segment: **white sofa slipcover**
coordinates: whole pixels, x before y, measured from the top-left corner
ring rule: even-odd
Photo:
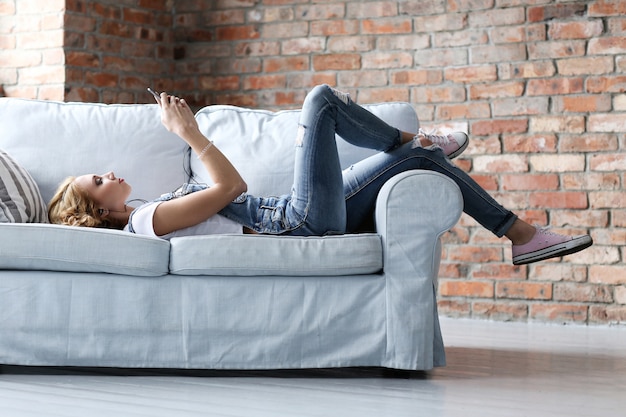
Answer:
[[[170,242],[113,230],[85,229],[45,224],[0,223],[0,364],[209,369],[272,369],[374,366],[423,371],[446,363],[438,320],[435,289],[441,250],[440,236],[458,221],[463,207],[459,188],[449,179],[434,172],[412,171],[396,176],[385,185],[377,200],[374,233],[321,237],[247,236],[229,235],[176,238]],[[161,127],[157,105],[112,105],[69,103],[0,98],[0,147],[33,176],[46,202],[65,176],[113,171],[134,186],[131,198],[152,199],[188,180],[209,182],[201,165],[181,141]],[[278,195],[290,189],[293,164],[293,134],[296,130],[298,111],[269,112],[228,106],[208,106],[195,115],[204,133],[213,140],[243,174],[251,193]],[[386,103],[367,106],[382,118],[402,130],[416,131],[419,120],[409,103]],[[344,167],[372,153],[337,140]]]

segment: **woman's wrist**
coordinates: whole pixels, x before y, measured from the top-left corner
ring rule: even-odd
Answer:
[[[208,140],[208,142],[206,146],[198,153],[197,159],[202,159],[203,157],[209,149],[213,146],[213,142],[210,140]]]

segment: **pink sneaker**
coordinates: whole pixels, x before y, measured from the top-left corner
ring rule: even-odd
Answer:
[[[430,133],[426,133],[423,129],[420,128],[417,134],[414,138],[415,143],[413,147],[418,147],[419,139],[426,139],[431,141],[435,145],[441,148],[446,155],[451,159],[461,154],[467,147],[469,143],[469,139],[467,134],[463,132],[454,132],[447,135],[438,135]]]
[[[578,252],[594,244],[590,235],[570,236],[557,234],[548,231],[548,227],[541,228],[536,226],[537,230],[533,237],[528,243],[521,245],[512,245],[513,264],[517,265],[526,264],[543,260],[550,258],[563,256]]]

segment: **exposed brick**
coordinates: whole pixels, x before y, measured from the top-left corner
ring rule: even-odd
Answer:
[[[378,18],[376,19],[366,19],[361,22],[362,28],[362,33],[367,34],[387,34],[410,33],[412,30],[412,21],[408,18]]]
[[[459,247],[454,252],[449,255],[449,259],[452,260],[475,263],[495,261],[502,261],[502,252],[500,248],[494,247],[480,247],[468,246],[466,247]]]
[[[413,70],[400,70],[391,73],[391,80],[392,84],[406,84],[413,85],[436,84],[440,83],[443,79],[441,70],[429,69],[417,69]]]
[[[526,278],[526,267],[507,264],[483,264],[476,270],[472,272],[471,277],[476,280],[483,280],[487,279],[498,280],[522,280]]]
[[[533,79],[528,81],[527,90],[527,94],[531,96],[542,95],[548,95],[550,96],[555,95],[579,93],[583,92],[583,79],[579,77],[573,78],[542,79]]]
[[[348,37],[338,37],[329,39],[327,48],[329,52],[363,52],[375,50],[375,40],[369,37],[361,36],[350,36]]]
[[[551,220],[553,224],[561,226],[566,225],[570,227],[599,228],[604,228],[608,226],[609,222],[608,214],[606,210],[595,210],[597,211],[586,210],[582,211],[578,210],[553,210],[551,213]]]
[[[220,41],[231,40],[242,40],[257,39],[261,36],[257,26],[251,25],[244,25],[242,26],[236,26],[220,27],[216,29],[216,40]]]
[[[358,54],[327,54],[323,55],[317,55],[313,56],[313,67],[316,71],[337,70],[353,70],[361,68],[361,56]]]
[[[582,116],[535,116],[530,119],[530,132],[536,133],[537,132],[556,132],[579,133],[585,132],[585,118]]]
[[[505,190],[517,191],[526,190],[556,190],[559,186],[559,179],[558,175],[552,174],[509,174],[505,175],[502,175],[501,179],[502,189]]]
[[[588,13],[591,16],[596,16],[601,17],[614,15],[619,16],[626,14],[626,4],[621,0],[601,0],[590,3]]]
[[[300,71],[304,71],[309,69],[310,65],[309,58],[306,56],[295,56],[291,57],[287,56],[288,57],[269,58],[263,61],[263,71],[269,73],[277,72]]]
[[[583,266],[563,263],[538,263],[532,267],[531,275],[535,280],[542,281],[556,281],[583,282],[587,280],[587,268]]]
[[[612,57],[608,56],[602,56],[598,57],[573,58],[558,60],[557,63],[557,69],[560,75],[578,75],[601,74],[611,73],[614,69],[614,61]]]
[[[423,16],[418,14],[411,14],[417,17],[414,18],[414,31],[418,33],[424,32],[429,33],[443,31],[458,30],[463,29],[466,25],[466,14],[443,14]],[[412,3],[435,3],[433,2],[407,2],[403,4]]]
[[[508,321],[514,320],[517,321],[524,320],[528,315],[528,305],[525,303],[518,303],[508,302],[504,303],[499,301],[493,302],[476,301],[472,305],[472,316],[482,318],[493,320]]]
[[[622,93],[626,92],[626,76],[619,75],[617,76],[610,76],[590,77],[587,79],[587,83],[586,88],[589,93]]]
[[[622,305],[626,304],[626,286],[617,286],[619,287],[615,287],[615,292],[614,296],[615,298],[615,302]]]
[[[439,281],[439,292],[442,296],[455,297],[461,296],[466,297],[492,298],[494,295],[494,286],[492,282],[469,281],[459,281],[443,279]]]
[[[362,67],[366,69],[369,68],[404,68],[411,67],[413,63],[413,55],[407,52],[378,52],[374,54],[367,54],[362,57]]]
[[[441,49],[431,49],[415,52],[415,60],[418,67],[439,67],[437,68],[463,65],[467,65],[469,62],[468,51],[464,48],[459,49],[457,48],[445,48]]]
[[[611,113],[607,114],[593,114],[589,116],[588,123],[588,130],[592,132],[622,132],[626,131],[626,117],[624,117],[624,114],[616,113]]]
[[[315,21],[311,22],[311,35],[315,36],[348,35],[354,35],[359,33],[359,20],[332,20],[330,21]]]
[[[100,66],[100,61],[98,56],[92,53],[84,52],[68,52],[66,55],[66,60],[67,64],[71,66],[86,67],[96,67]]]
[[[508,281],[504,281],[500,282],[496,282],[496,298],[508,298],[532,300],[550,300],[552,297],[552,284],[548,283],[522,282]]]
[[[528,162],[526,157],[522,155],[512,155],[492,156],[485,155],[474,157],[474,172],[488,172],[492,173],[509,172],[524,172],[528,171]]]
[[[274,56],[280,54],[280,48],[281,44],[278,42],[270,42],[261,41],[257,42],[242,42],[238,43],[235,47],[235,54],[239,56]]]
[[[240,77],[237,75],[232,75],[230,76],[207,76],[199,78],[199,83],[202,90],[209,91],[221,91],[238,90],[240,86]]]
[[[556,135],[548,133],[543,134],[525,135],[508,135],[510,134],[503,135],[504,152],[521,153],[544,153],[555,152],[557,140]]]
[[[428,86],[424,87],[416,87],[413,89],[413,93],[417,101],[429,103],[434,102],[460,102],[465,100],[465,89],[461,86],[447,86],[432,87]]]
[[[569,191],[565,192],[534,192],[529,197],[529,206],[532,207],[552,208],[583,209],[589,207],[587,196],[587,193],[582,192]]]
[[[373,18],[394,16],[398,15],[398,4],[394,1],[376,1],[372,2],[369,2],[365,5],[360,2],[347,3],[347,9],[346,13],[347,17],[356,18]]]
[[[444,70],[444,78],[447,80],[458,83],[480,83],[488,81],[495,81],[497,77],[496,69],[495,65],[489,65],[485,66],[474,66],[466,67],[448,68]]]
[[[558,304],[552,303],[546,304],[540,303],[542,304],[532,304],[530,307],[529,318],[536,320],[555,322],[569,322],[584,323],[587,321],[588,313],[588,307],[584,305],[578,305]]]
[[[346,17],[344,4],[338,4],[328,3],[321,5],[315,5],[297,6],[295,9],[295,16],[298,20],[303,21],[314,20],[312,21],[327,20]]]
[[[626,306],[617,306],[595,305],[591,305],[589,308],[589,321],[593,323],[626,323]]]
[[[604,112],[610,111],[612,107],[611,97],[607,95],[589,95],[585,96],[572,96],[554,97],[553,106],[554,111],[561,113],[564,112],[583,113]]]
[[[450,105],[444,104],[438,106],[436,114],[437,118],[444,120],[459,119],[470,119],[489,118],[491,114],[491,110],[488,103],[464,103],[460,104],[454,104]]]
[[[495,136],[489,136],[477,138],[473,138],[468,146],[465,152],[468,155],[472,155],[491,154],[493,155],[502,153],[501,144],[498,136],[494,135]]]
[[[394,88],[386,87],[384,88],[374,88],[361,90],[357,97],[357,101],[361,103],[374,103],[379,102],[402,101],[409,102],[409,90],[406,88]]]
[[[480,11],[472,11],[469,15],[469,27],[482,27],[505,26],[516,25],[524,23],[525,19],[525,9],[522,7],[515,7],[511,8],[505,8]],[[475,1],[470,2],[475,4]]]
[[[521,95],[524,91],[524,83],[519,81],[514,81],[512,82],[479,84],[477,85],[469,85],[469,96],[470,100],[488,99],[502,97],[516,97]]]
[[[119,82],[119,75],[114,73],[100,72],[86,72],[86,76],[85,79],[88,83],[97,87],[112,87],[116,86]]]
[[[535,60],[570,57],[577,56],[584,56],[586,52],[586,45],[584,40],[566,40],[562,41],[540,42],[528,44],[528,59]]]
[[[546,5],[531,7],[527,10],[529,22],[545,21],[556,18],[560,19],[569,18],[576,16],[582,16],[586,10],[586,4],[554,4],[552,5]]]
[[[601,35],[603,31],[603,24],[601,20],[594,20],[590,21],[569,21],[564,22],[558,21],[554,21],[549,24],[548,36],[552,39],[582,39],[593,38]],[[592,39],[589,47],[591,51],[591,43],[596,39]],[[595,54],[596,52],[591,52]]]
[[[609,303],[613,302],[613,297],[612,292],[609,287],[598,285],[582,283],[554,283],[554,301],[561,301],[586,302],[594,302]]]
[[[261,90],[268,89],[285,88],[286,84],[286,76],[281,74],[282,75],[269,75],[249,76],[244,78],[243,87],[246,90]]]
[[[342,71],[337,74],[338,85],[345,87],[379,87],[388,85],[388,81],[387,72],[383,70],[372,70],[364,71],[358,70],[360,71]],[[403,96],[406,96],[406,90],[403,90]]]
[[[414,51],[420,49],[425,49],[430,47],[430,38],[425,35],[418,35],[413,34],[409,35],[403,35],[379,37],[376,41],[377,50],[405,50]],[[366,38],[373,40],[370,36]]]
[[[620,208],[624,207],[624,202],[626,202],[626,191],[590,191],[589,194],[589,199],[591,203],[591,208],[597,209],[604,208]]]
[[[481,136],[492,134],[501,133],[522,133],[528,131],[528,121],[525,119],[510,119],[508,120],[498,120],[478,121],[471,123],[471,134]]]
[[[607,218],[602,226],[595,226],[591,233],[594,240],[594,244],[600,245],[623,246],[624,242],[626,242],[626,228],[610,227],[613,217],[608,217],[610,213],[608,210],[598,210],[591,213],[597,213],[599,218],[601,214],[605,214]]]
[[[468,317],[471,312],[471,305],[468,301],[462,300],[438,300],[438,308],[439,312],[442,316],[453,317]]]
[[[488,44],[489,38],[486,30],[481,29],[479,30],[468,30],[452,32],[446,32],[434,33],[434,40],[433,45],[436,47],[453,47],[473,45],[484,44]]]
[[[398,10],[400,14],[414,15],[431,15],[445,12],[445,1],[440,1],[418,2],[409,1],[405,2],[399,2],[398,6]]]
[[[473,46],[470,48],[471,58],[471,64],[490,63],[498,63],[504,61],[522,61],[527,58],[525,45],[521,44],[499,44],[501,45],[478,46]]]
[[[547,97],[518,97],[514,98],[501,98],[492,100],[494,117],[527,115],[546,114],[548,111],[548,106],[549,102]]]
[[[318,72],[314,73],[302,72],[288,74],[288,80],[287,85],[289,89],[301,89],[307,87],[312,87],[321,84],[327,84],[331,86],[337,86],[337,72],[332,71],[330,72]]]
[[[555,66],[552,61],[546,61],[536,61],[498,64],[498,68],[499,78],[502,80],[515,79],[538,78],[538,77],[542,78],[549,77],[555,74],[556,70]]]
[[[607,173],[568,173],[561,175],[561,183],[563,188],[567,190],[612,190],[620,188],[620,181],[619,174],[613,172]]]
[[[492,41],[496,44],[501,43],[513,43],[524,42],[527,38],[527,29],[523,26],[503,26],[492,28],[490,36]]]
[[[541,154],[539,155],[531,155],[529,159],[530,165],[534,171],[543,172],[570,172],[583,171],[585,167],[585,156],[577,154],[569,154],[547,155]]]
[[[591,156],[590,165],[592,170],[599,171],[626,171],[626,154],[622,153],[617,154],[600,154]],[[609,148],[610,151],[610,145]]]

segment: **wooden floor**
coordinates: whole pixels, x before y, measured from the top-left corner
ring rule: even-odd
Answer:
[[[426,373],[394,373],[378,369],[355,369],[277,372],[215,372],[153,371],[133,372],[126,370],[62,369],[3,367],[0,376],[0,417],[38,416],[121,417],[130,416],[170,417],[193,416],[298,416],[356,416],[425,417],[472,416],[547,416],[626,417],[626,327],[592,327],[510,323],[443,319],[442,328],[447,348],[448,366]]]

